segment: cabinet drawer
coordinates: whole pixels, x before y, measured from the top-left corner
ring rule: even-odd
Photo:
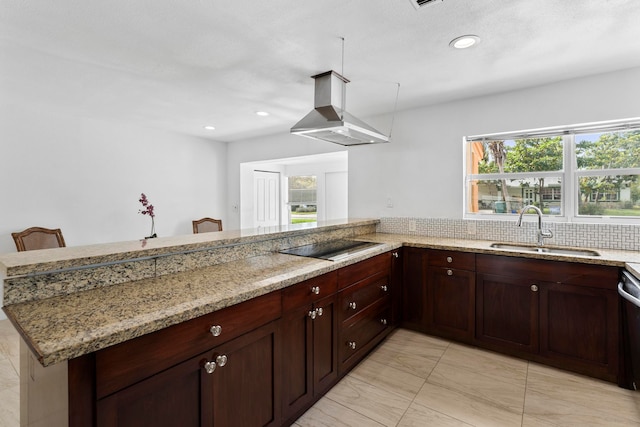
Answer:
[[[283,290],[283,310],[285,311],[299,307],[303,305],[307,305],[332,294],[337,291],[337,271],[335,271],[324,275],[310,279],[295,285],[293,285]]]
[[[359,282],[339,292],[339,321],[344,323],[360,313],[373,303],[391,294],[391,284],[389,280],[389,275],[380,273]]]
[[[96,352],[96,378],[97,398],[103,397],[205,351],[279,318],[282,312],[281,293],[278,291],[184,322]],[[221,327],[220,336],[214,337],[209,330],[214,324]]]
[[[341,289],[378,273],[382,273],[389,274],[391,267],[391,252],[382,254],[338,270],[338,274],[339,288]]]
[[[362,318],[349,327],[342,329],[338,349],[341,372],[343,372],[358,361],[362,357],[377,343],[376,337],[379,337],[386,330],[390,328],[389,323],[391,307],[388,301],[381,301],[380,303],[372,305],[367,309]]]
[[[428,264],[431,266],[444,267],[456,269],[460,269],[474,271],[475,269],[475,259],[476,255],[473,253],[460,252],[456,251],[438,250],[430,250],[428,256]]]

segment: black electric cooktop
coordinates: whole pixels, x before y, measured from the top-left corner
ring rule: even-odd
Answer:
[[[279,251],[280,253],[335,261],[354,254],[360,251],[381,245],[380,243],[364,242],[348,240],[335,240],[327,242],[310,244]]]

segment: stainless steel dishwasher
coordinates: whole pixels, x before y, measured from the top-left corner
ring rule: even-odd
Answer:
[[[622,304],[622,313],[623,323],[622,327],[625,358],[625,374],[626,386],[635,390],[640,386],[640,280],[626,270],[621,273],[621,279],[618,285],[618,292],[623,297]]]

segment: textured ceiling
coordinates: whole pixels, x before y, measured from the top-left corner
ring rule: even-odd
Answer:
[[[31,108],[42,108],[76,116],[121,121],[224,141],[286,131],[313,107],[313,81],[309,76],[332,69],[343,73],[352,82],[347,85],[347,110],[361,118],[393,110],[397,83],[401,85],[398,110],[536,85],[581,76],[640,66],[640,0],[438,0],[416,11],[409,0],[266,0],[106,0],[0,0],[0,102],[4,107],[26,103]],[[450,49],[449,41],[462,34],[478,34],[483,40],[476,47],[462,51]],[[257,117],[255,111],[270,111],[270,117]],[[342,61],[341,36],[345,38],[344,65]],[[208,123],[217,127],[214,132],[202,129]]]

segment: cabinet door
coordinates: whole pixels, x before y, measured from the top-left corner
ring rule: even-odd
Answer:
[[[429,332],[441,336],[466,342],[471,342],[474,336],[475,314],[475,273],[470,271],[436,267],[430,266],[428,277],[428,319],[427,326]]]
[[[428,250],[419,248],[405,247],[403,250],[403,276],[402,299],[402,326],[409,329],[426,332],[427,293],[426,277],[428,254]]]
[[[305,409],[315,396],[328,390],[337,381],[337,350],[336,346],[337,320],[336,304],[337,298],[335,294],[318,301],[313,305],[305,305],[289,311],[283,319],[283,376],[283,416],[285,420],[298,415]],[[312,317],[311,312],[316,312]]]
[[[551,359],[558,366],[612,381],[617,381],[618,363],[618,296],[616,291],[564,284],[548,283],[541,287],[540,312],[540,354]]]
[[[98,427],[130,427],[151,426],[158,427],[189,426],[197,427],[203,425],[211,425],[201,421],[201,409],[202,401],[200,391],[204,380],[202,366],[204,355],[189,360],[153,376],[139,383],[126,388],[98,401],[96,407],[97,412],[96,419]]]
[[[483,346],[497,350],[512,353],[538,353],[539,285],[535,283],[530,283],[525,279],[485,274],[476,274],[476,339],[482,342]]]
[[[314,304],[314,308],[318,313],[313,322],[313,373],[314,395],[315,396],[328,390],[336,382],[338,375],[337,336],[337,295],[334,294],[321,300]]]
[[[203,384],[202,394],[203,400],[203,425],[218,427],[247,427],[280,425],[281,403],[280,386],[281,382],[279,322],[273,322],[218,347],[210,352],[210,361],[216,361],[218,356],[226,356],[225,366],[219,366],[210,374],[203,374],[208,378]]]
[[[283,362],[282,366],[283,372],[282,380],[283,384],[283,418],[287,419],[297,413],[309,403],[313,398],[312,370],[313,326],[310,314],[313,305],[309,304],[288,311],[284,314],[282,327],[283,333]]]

